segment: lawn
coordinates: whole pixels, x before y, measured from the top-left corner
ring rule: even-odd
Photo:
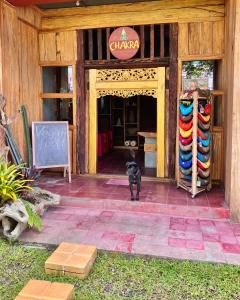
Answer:
[[[220,300],[231,299],[240,299],[240,267],[228,265],[201,263],[196,263],[187,261],[167,260],[124,255],[122,254],[104,252],[99,254],[96,262],[88,278],[83,280],[72,277],[55,277],[44,274],[44,263],[46,259],[50,254],[50,251],[42,249],[24,247],[17,244],[11,245],[4,241],[0,240],[0,255],[1,259],[0,272],[0,300],[10,300],[14,298],[30,278],[73,283],[75,286],[75,294],[74,299],[95,299],[93,300],[108,299],[114,300],[123,299],[144,299],[148,300],[165,299],[173,300],[180,299],[188,300],[193,299],[216,299]]]

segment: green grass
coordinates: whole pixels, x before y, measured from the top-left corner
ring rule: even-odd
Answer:
[[[165,299],[173,300],[180,299],[188,300],[193,299],[217,299],[221,300],[230,299],[240,299],[240,267],[236,266],[204,263],[195,263],[187,261],[166,260],[162,260],[155,258],[147,258],[111,253],[100,253],[94,266],[88,278],[84,280],[66,276],[56,277],[44,274],[44,263],[51,252],[46,250],[41,249],[25,248],[17,244],[10,245],[0,239],[0,300],[11,300],[15,297],[29,279],[43,279],[52,281],[65,282],[71,283],[75,285],[75,294],[74,299],[92,299],[96,300],[101,299],[109,299],[113,300],[124,299],[144,299],[148,300]]]

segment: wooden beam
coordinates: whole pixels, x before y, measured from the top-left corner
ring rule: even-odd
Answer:
[[[152,67],[169,66],[169,57],[164,57],[166,58],[154,58],[151,62],[149,58],[147,59],[134,59],[128,60],[128,62],[115,59],[98,61],[85,61],[84,66],[85,64],[85,68],[89,69],[94,68],[115,68],[119,67],[124,68],[142,68],[147,67],[151,68]]]
[[[84,59],[84,45],[83,30],[79,30],[77,33],[77,58],[78,58],[76,66],[76,105],[77,123],[76,121],[77,129],[77,171],[81,173],[85,173],[86,167],[86,155],[85,151],[86,145],[86,110],[85,87],[85,82]]]
[[[87,7],[75,9],[57,10],[46,11],[46,15],[42,20],[42,29],[46,31],[51,30],[65,30],[113,27],[118,26],[145,25],[150,23],[154,24],[180,22],[196,22],[216,20],[224,20],[225,10],[223,1],[201,1],[191,0],[192,1],[181,0],[173,1],[167,0],[161,1],[153,1],[130,4],[113,5],[109,5],[93,7]]]
[[[59,98],[68,99],[73,98],[73,94],[71,93],[41,93],[40,96],[40,98],[47,99],[54,99]]]
[[[176,118],[177,114],[177,100],[178,78],[178,60],[177,62],[178,54],[178,24],[170,24],[170,63],[169,86],[169,110],[168,115],[169,113],[168,120],[168,143],[169,141],[168,150],[168,174],[170,178],[175,178],[175,160],[176,142],[175,138],[176,134],[176,126],[177,122]]]

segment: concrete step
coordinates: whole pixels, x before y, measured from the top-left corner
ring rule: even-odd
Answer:
[[[154,213],[182,217],[198,218],[215,219],[228,219],[230,215],[229,208],[225,207],[194,206],[165,204],[160,203],[135,201],[125,201],[121,200],[101,199],[83,198],[67,197],[63,196],[61,200],[61,206],[74,207],[91,208],[103,210],[110,210],[131,212],[135,212]]]

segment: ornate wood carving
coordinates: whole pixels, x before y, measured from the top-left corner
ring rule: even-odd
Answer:
[[[151,97],[157,98],[157,90],[155,89],[103,89],[98,89],[97,92],[97,98],[99,98],[108,95],[116,96],[124,98],[127,98],[132,97],[138,95],[153,96]]]
[[[106,82],[113,81],[148,81],[157,80],[157,73],[156,68],[143,68],[139,69],[111,69],[97,70],[97,82],[101,82],[108,81]]]

